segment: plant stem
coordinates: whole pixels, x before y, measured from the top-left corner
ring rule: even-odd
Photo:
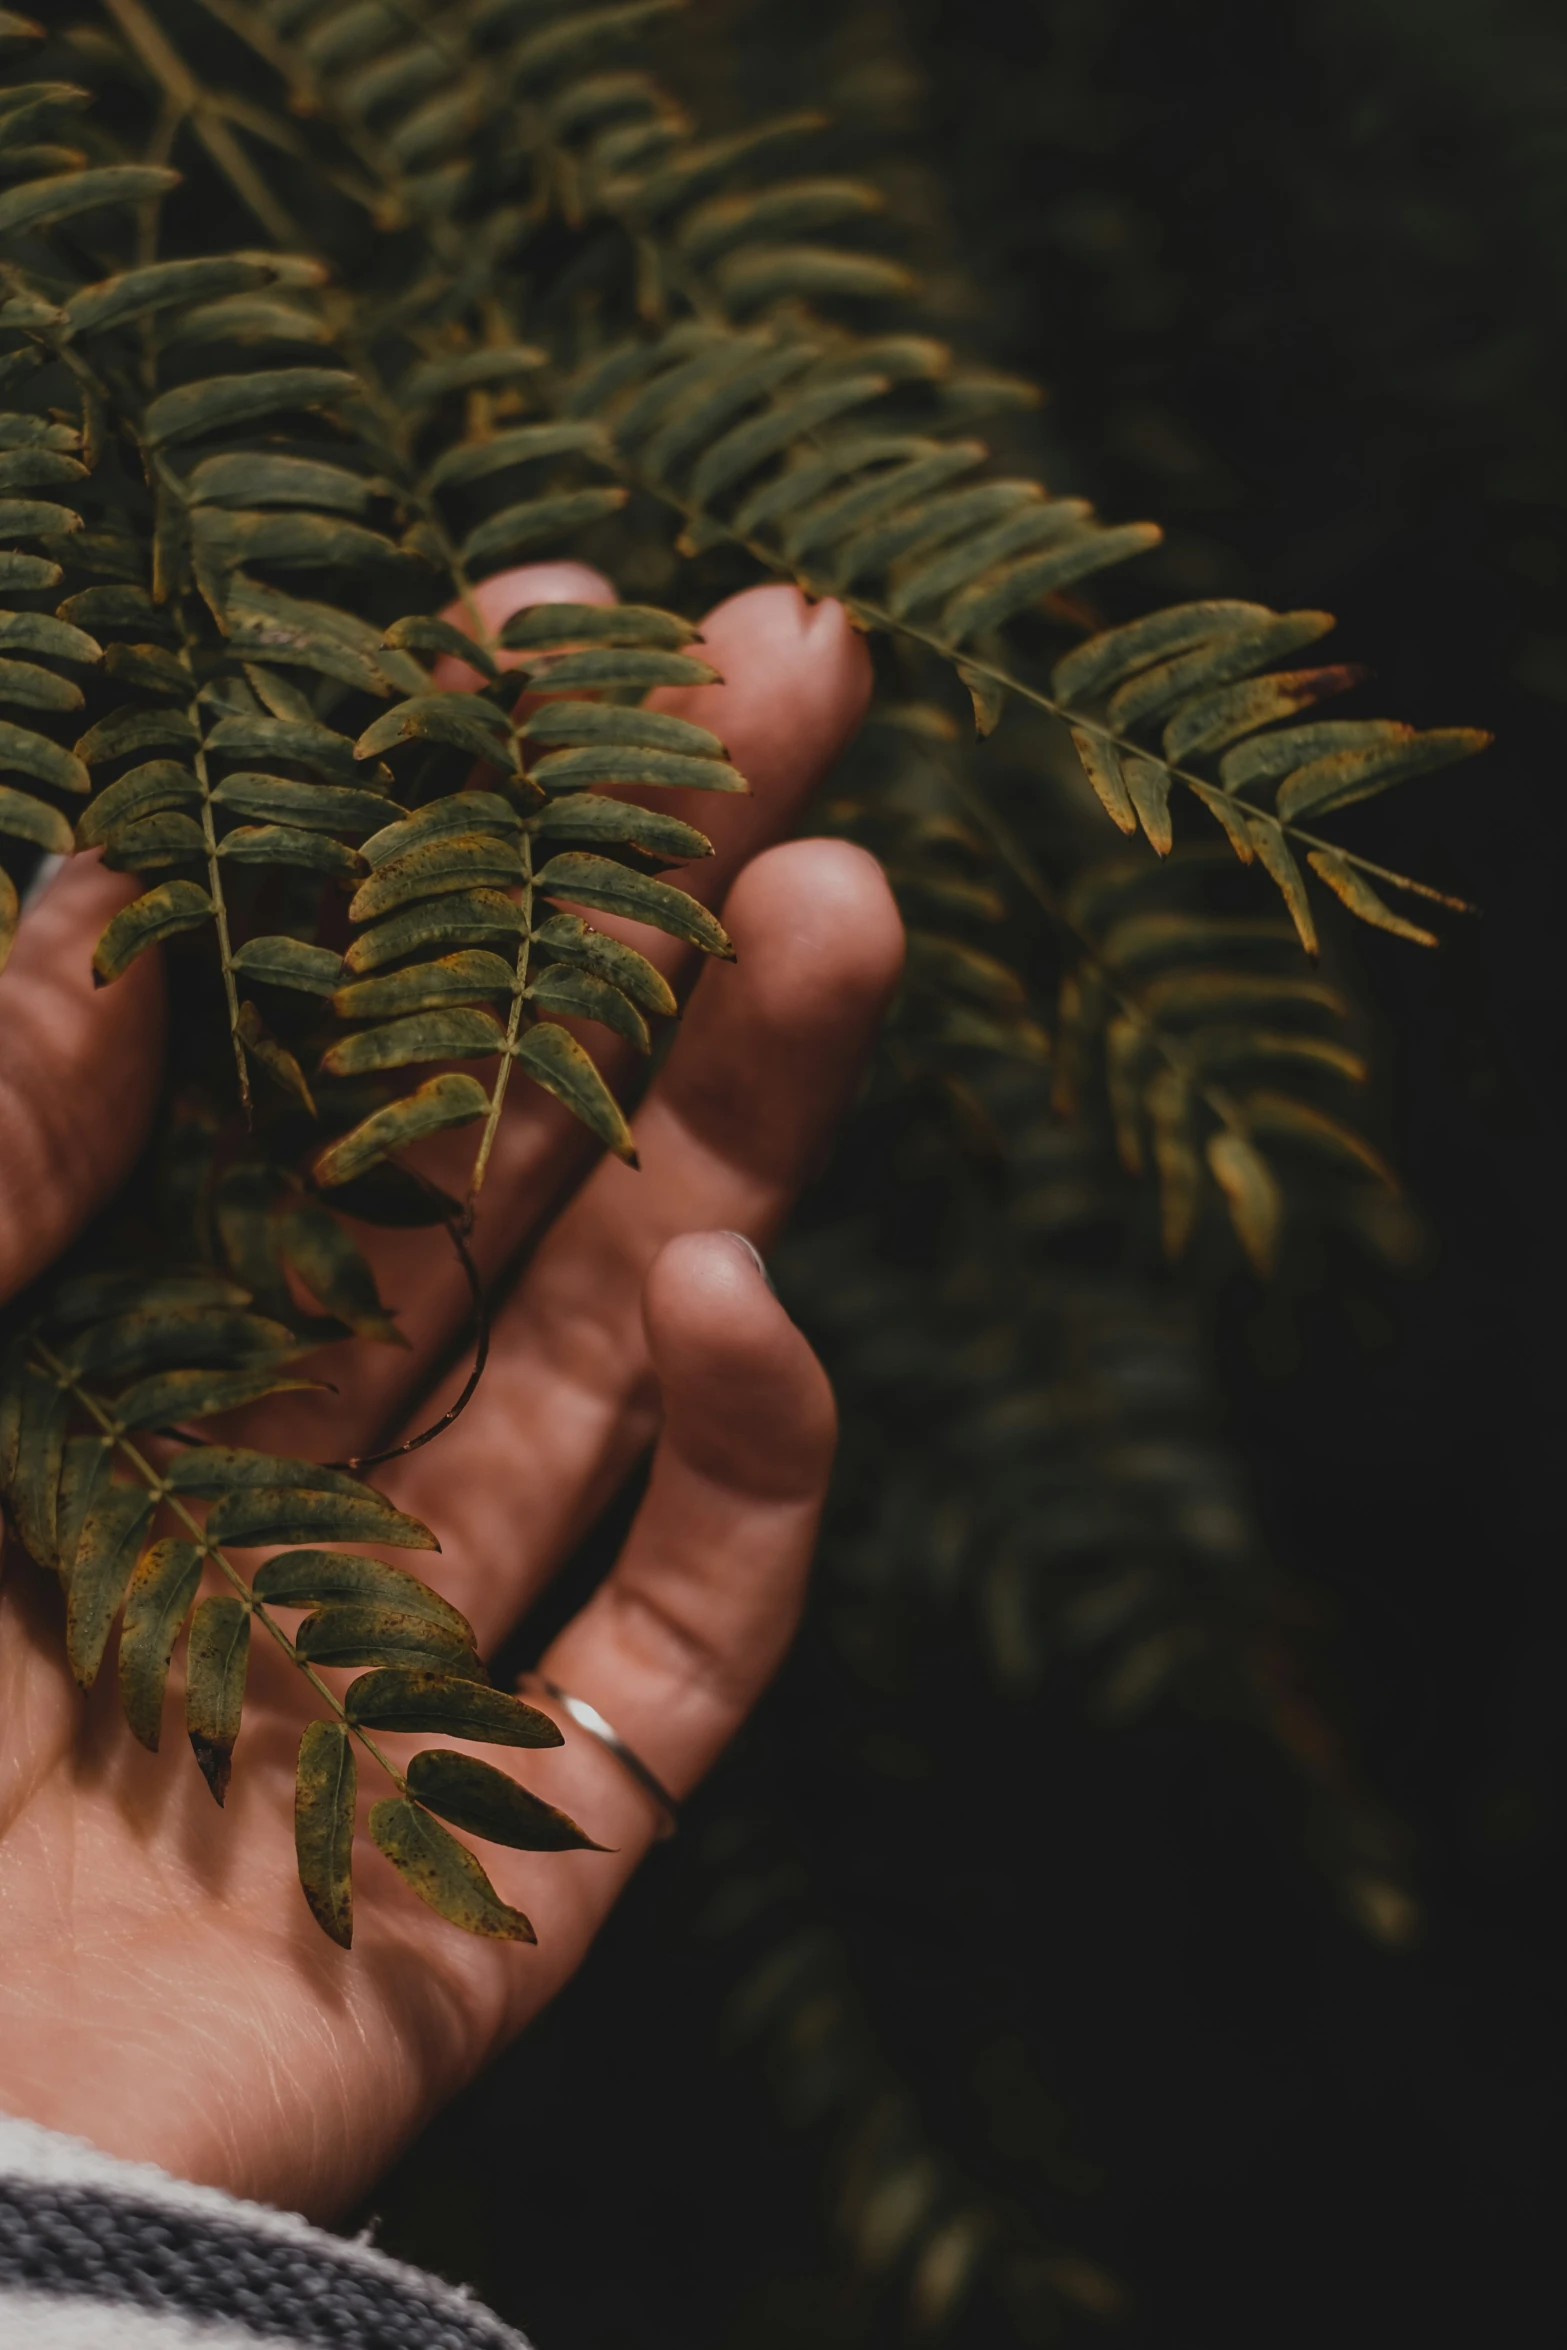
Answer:
[[[733,531],[721,519],[689,504],[658,481],[638,479],[637,485],[672,507],[688,522],[720,531],[775,574],[795,581],[807,594],[839,598],[853,617],[866,625],[909,638],[954,666],[971,670],[1036,706],[1063,725],[1079,727],[1120,750],[1164,768],[1169,775],[1197,793],[1217,789],[1208,779],[1162,757],[1131,737],[1074,710],[1009,671],[895,615],[882,606],[839,590],[834,584],[801,571],[762,542]],[[1456,912],[1476,913],[1474,905],[1289,823],[1280,822],[1281,832],[1311,848],[1325,849],[1361,871]],[[1264,813],[1237,801],[1244,813]]]
[[[106,7],[142,64],[158,83],[181,119],[188,119],[212,161],[228,179],[267,234],[284,248],[299,242],[300,229],[247,156],[199,83],[141,0],[103,0]]]
[[[523,860],[522,907],[524,929],[514,969],[514,982],[503,1054],[496,1076],[483,1134],[470,1181],[466,1213],[471,1220],[474,1204],[483,1182],[496,1136],[515,1055],[515,1046],[520,1027],[531,952],[534,888],[532,835],[524,830],[521,843]]]
[[[194,754],[194,767],[201,790],[201,824],[208,868],[209,894],[213,904],[231,1038],[237,1071],[241,1104],[248,1122],[251,1115],[252,1101],[246,1056],[239,1030],[240,1007],[234,970],[231,941],[211,797],[205,747],[200,744]],[[199,704],[193,702],[192,711],[200,725]]]

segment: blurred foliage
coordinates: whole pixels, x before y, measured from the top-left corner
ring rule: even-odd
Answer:
[[[1520,2340],[1544,2331],[1550,2122],[1562,2058],[1549,1889],[1560,1845],[1560,1702],[1567,1633],[1551,1568],[1553,1402],[1536,1335],[1558,1257],[1546,1150],[1556,979],[1550,912],[1561,820],[1553,773],[1567,673],[1563,422],[1567,30],[1546,6],[1430,0],[1240,10],[1229,0],[1052,0],[1033,11],[959,10],[947,0],[711,0],[673,35],[669,69],[709,116],[825,101],[840,153],[916,224],[931,317],[989,361],[1045,380],[1050,405],[1006,421],[1007,451],[1114,512],[1158,511],[1172,527],[1149,567],[1163,593],[1332,602],[1422,724],[1448,717],[1453,679],[1502,744],[1482,798],[1440,778],[1356,835],[1391,864],[1432,843],[1436,878],[1485,908],[1429,959],[1336,923],[1326,966],[1357,1004],[1351,1041],[1379,1049],[1381,1136],[1416,1196],[1377,1263],[1306,1221],[1271,1290],[1244,1281],[1206,1218],[1178,1273],[1161,1263],[1154,1207],[1117,1162],[1109,1099],[1091,1074],[1069,1122],[1070,1066],[869,1095],[796,1226],[780,1279],[838,1382],[848,1433],[810,1621],[782,1685],[555,2015],[426,2137],[380,2194],[384,2241],[473,2281],[554,2350],[610,2343],[870,2346],[914,2341],[1377,2342],[1465,2324]],[[1085,817],[1070,785],[1044,807],[1007,778],[1032,748],[1008,718],[995,803],[1048,871]],[[837,778],[827,820],[864,833],[875,728]],[[512,2151],[519,2103],[562,2121],[547,2167]],[[588,1581],[616,1538],[610,1523],[575,1570]]]

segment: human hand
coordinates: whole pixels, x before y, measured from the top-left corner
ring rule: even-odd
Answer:
[[[533,1089],[513,1089],[470,1245],[487,1279],[529,1245],[527,1272],[496,1315],[488,1373],[462,1419],[374,1480],[443,1540],[425,1578],[463,1609],[491,1653],[655,1435],[651,1484],[615,1571],[542,1660],[547,1677],[593,1703],[677,1797],[699,1779],[779,1664],[797,1614],[832,1450],[832,1405],[824,1376],[736,1233],[763,1244],[777,1228],[852,1088],[902,953],[897,914],[874,862],[842,842],[777,841],[864,711],[869,665],[840,608],[767,587],[730,600],[706,623],[704,653],[728,682],[658,697],[721,733],[754,794],[699,813],[718,853],[681,882],[723,908],[738,961],[704,968],[669,1059],[635,1120],[641,1173],[602,1160],[559,1213],[551,1212],[585,1157],[580,1129]],[[109,1671],[84,1702],[69,1676],[55,1622],[59,1596],[11,1544],[0,1589],[0,2107],[189,2177],[323,2216],[350,2204],[424,2118],[544,2005],[575,1967],[657,1827],[654,1807],[610,1754],[567,1722],[560,1749],[491,1755],[611,1850],[535,1856],[486,1847],[496,1889],[535,1921],[538,1947],[473,1940],[437,1919],[370,1850],[356,1871],[355,1946],[345,1953],[317,1931],[294,1879],[291,1785],[310,1693],[284,1659],[258,1644],[226,1811],[177,1752],[149,1756],[126,1731]],[[0,1000],[0,1298],[32,1278],[122,1179],[153,1107],[162,1008],[154,958],[95,995],[89,957],[102,922],[133,890],[86,857],[70,865],[24,922]],[[322,1361],[339,1394],[279,1397],[233,1423],[238,1441],[321,1458],[366,1452],[442,1406],[421,1392],[462,1332],[468,1297],[459,1269],[431,1235],[360,1231],[411,1351],[346,1342]],[[540,566],[487,585],[498,606],[609,594],[578,566]],[[682,950],[639,930],[635,943],[673,975]],[[443,1165],[440,1137],[420,1161],[439,1180]]]

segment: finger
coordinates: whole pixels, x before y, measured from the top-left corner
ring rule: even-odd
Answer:
[[[381,1480],[399,1505],[438,1524],[444,1549],[437,1576],[488,1645],[504,1634],[652,1437],[660,1405],[640,1307],[648,1267],[675,1235],[717,1226],[766,1242],[811,1172],[856,1084],[901,963],[902,929],[881,869],[862,851],[842,842],[802,841],[775,848],[745,870],[729,908],[739,960],[705,971],[666,1069],[635,1124],[641,1172],[604,1161],[545,1238],[523,1281],[496,1321],[487,1374],[464,1416],[434,1445],[393,1465]]]
[[[438,1234],[380,1229],[350,1222],[354,1237],[375,1273],[380,1294],[395,1314],[406,1348],[346,1341],[318,1353],[308,1367],[340,1389],[339,1395],[282,1396],[224,1418],[221,1433],[266,1449],[309,1456],[368,1451],[459,1332],[472,1307],[467,1281]],[[496,1145],[487,1195],[469,1238],[470,1254],[486,1279],[501,1267],[548,1197],[550,1153],[567,1153],[575,1141],[574,1123],[558,1104],[537,1096],[525,1141],[518,1131],[521,1087],[513,1087],[510,1113]],[[581,563],[567,561],[514,567],[477,585],[468,603],[449,604],[439,616],[470,635],[479,626],[493,637],[512,614],[544,602],[615,603],[615,588],[602,574]],[[466,1129],[410,1155],[432,1183],[460,1198],[465,1193],[472,1138]],[[433,664],[432,681],[445,691],[478,691],[486,682],[480,672],[448,654]],[[527,656],[499,651],[493,656],[504,667],[513,667]]]
[[[719,904],[742,862],[794,829],[801,810],[866,714],[873,681],[868,649],[839,602],[810,603],[790,584],[754,587],[719,604],[702,623],[701,657],[720,673],[721,685],[660,689],[648,698],[651,707],[698,722],[719,736],[750,786],[749,797],[692,792],[660,792],[656,801],[697,826],[713,843],[714,855],[682,875],[682,885],[709,903]]]
[[[719,685],[660,689],[648,697],[649,707],[694,721],[718,735],[751,788],[748,795],[660,791],[655,803],[682,815],[712,839],[715,854],[682,876],[682,886],[716,904],[742,861],[788,830],[796,811],[863,717],[871,687],[869,653],[839,604],[831,600],[812,605],[791,585],[780,583],[744,590],[715,607],[700,625],[700,655],[721,677]],[[587,566],[570,562],[517,568],[483,582],[472,594],[477,617],[495,634],[510,615],[536,603],[567,601],[605,605],[616,601],[611,583]],[[432,672],[438,686],[474,691],[484,682],[476,670],[445,655]],[[651,950],[665,968],[678,966],[691,952],[660,936]],[[442,616],[466,631],[475,614],[455,603]],[[494,656],[505,669],[530,656],[502,651]],[[636,942],[649,952],[646,931],[634,930]]]
[[[72,857],[22,919],[9,963],[0,979],[0,1297],[8,1297],[45,1267],[80,1225],[112,1194],[139,1152],[151,1122],[162,1046],[163,994],[160,958],[144,954],[112,986],[95,988],[92,969],[93,948],[106,922],[139,892],[135,878],[106,871],[95,852]]]
[[[647,1347],[664,1400],[664,1421],[646,1496],[615,1570],[540,1661],[546,1678],[594,1707],[672,1795],[680,1799],[695,1785],[749,1712],[785,1655],[799,1616],[831,1464],[836,1422],[828,1381],[805,1339],[786,1316],[746,1247],[729,1234],[687,1234],[662,1251],[647,1279],[644,1305]],[[535,1922],[540,1947],[513,1992],[532,2011],[570,1974],[658,1827],[658,1811],[631,1775],[545,1696],[566,1734],[563,1748],[530,1753],[519,1776],[613,1851],[544,1862],[497,1855],[496,1882]]]
[[[475,617],[494,638],[508,618],[531,605],[549,603],[613,604],[617,599],[613,585],[600,573],[574,560],[517,567],[488,578],[472,591],[471,606],[459,602],[446,607],[441,617],[471,635]],[[431,672],[435,686],[444,690],[477,691],[486,682],[480,672],[452,656],[442,655]],[[492,656],[503,669],[515,668],[530,656],[498,649]]]
[[[765,587],[730,598],[703,622],[703,652],[726,682],[660,697],[718,733],[754,787],[747,798],[683,792],[660,798],[723,839],[717,854],[677,876],[681,885],[717,905],[754,852],[794,828],[799,812],[862,717],[871,685],[867,650],[836,603],[809,606],[793,587]],[[388,1233],[355,1227],[411,1348],[343,1347],[321,1357],[322,1374],[339,1384],[342,1398],[281,1398],[245,1418],[245,1440],[291,1452],[362,1452],[379,1441],[461,1333],[470,1311],[466,1281],[437,1235]],[[559,1105],[520,1079],[511,1089],[469,1244],[484,1279],[494,1278],[593,1149],[588,1137]],[[564,573],[575,601],[606,600],[585,591],[606,584],[579,566],[535,566],[483,584],[498,610],[559,596]],[[471,1133],[460,1130],[418,1155],[430,1178],[461,1195],[473,1146]],[[676,979],[691,953],[662,934],[595,914],[595,923],[626,936]],[[592,1050],[612,1081],[628,1067],[630,1051],[596,1031]]]
[[[799,808],[863,718],[872,682],[868,650],[836,601],[809,604],[795,587],[781,583],[745,590],[715,607],[701,624],[700,655],[720,676],[716,685],[659,689],[648,696],[648,707],[691,720],[719,736],[750,789],[743,796],[691,790],[622,793],[679,814],[709,837],[715,854],[680,873],[680,885],[707,903],[718,904],[743,862],[790,830]],[[578,563],[524,567],[484,582],[472,598],[482,620],[495,632],[510,614],[542,601],[615,602],[614,590],[603,576]],[[690,965],[695,952],[665,935],[595,917],[626,935],[671,975]],[[442,657],[433,670],[437,684],[471,690],[483,682],[478,673],[451,657]],[[466,629],[473,615],[455,604],[443,616]],[[530,656],[499,651],[499,665],[510,668]]]
[[[782,1661],[798,1621],[836,1440],[836,1415],[826,1373],[773,1292],[752,1249],[725,1233],[695,1234],[668,1243],[649,1272],[643,1309],[650,1363],[662,1397],[663,1425],[645,1498],[615,1571],[542,1659],[545,1675],[595,1704],[677,1799],[689,1792],[733,1735]]]

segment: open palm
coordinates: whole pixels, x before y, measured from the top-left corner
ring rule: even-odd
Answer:
[[[490,1366],[474,1403],[445,1436],[377,1477],[388,1498],[436,1527],[444,1548],[420,1572],[468,1616],[486,1653],[509,1631],[649,1442],[657,1440],[649,1490],[615,1572],[543,1660],[549,1677],[591,1701],[677,1795],[698,1779],[778,1665],[797,1613],[832,1449],[832,1403],[819,1366],[770,1293],[740,1234],[765,1242],[809,1171],[854,1080],[902,951],[896,914],[876,866],[843,843],[779,840],[864,709],[869,665],[840,610],[773,587],[733,599],[707,622],[705,653],[727,682],[660,697],[721,733],[754,792],[705,823],[717,851],[689,886],[723,909],[738,961],[704,970],[676,1045],[635,1121],[642,1172],[589,1159],[579,1130],[544,1096],[510,1100],[471,1243],[486,1279],[529,1254],[496,1319]],[[180,1753],[147,1754],[127,1732],[107,1673],[83,1705],[60,1650],[57,1592],[11,1544],[0,1594],[0,2107],[244,2194],[326,2215],[355,2198],[420,2121],[543,2005],[573,1969],[657,1827],[653,1806],[599,1745],[570,1729],[561,1748],[491,1758],[577,1818],[606,1851],[484,1854],[498,1891],[534,1920],[538,1947],[471,1939],[442,1923],[373,1857],[357,1873],[354,1948],[344,1952],[317,1931],[294,1879],[291,1790],[309,1690],[264,1641],[256,1654],[226,1810]],[[0,996],[0,1298],[32,1278],[117,1185],[144,1135],[155,1098],[163,1004],[152,958],[97,995],[88,975],[93,938],[129,890],[86,858],[67,868],[25,922]],[[344,1342],[323,1364],[338,1393],[278,1397],[235,1420],[238,1441],[322,1460],[369,1449],[442,1403],[424,1392],[461,1332],[468,1297],[459,1269],[423,1236],[363,1235],[411,1351]],[[488,583],[498,607],[609,592],[576,567],[554,565]],[[681,950],[639,931],[635,941],[674,977]],[[442,1148],[421,1161],[440,1180]]]

